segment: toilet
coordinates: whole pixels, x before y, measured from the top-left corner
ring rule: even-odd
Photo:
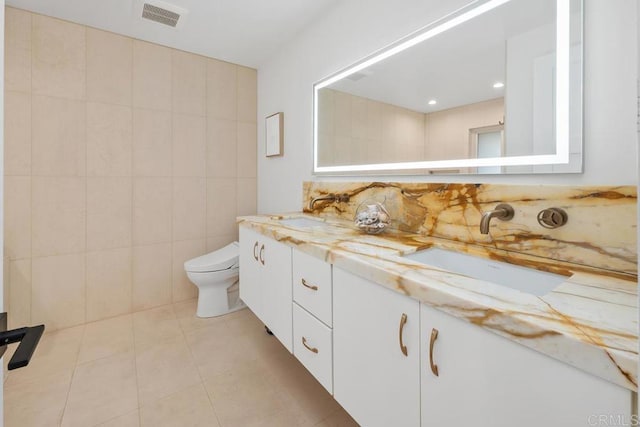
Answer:
[[[192,283],[198,287],[197,316],[205,318],[219,316],[244,308],[245,304],[239,299],[239,247],[238,242],[233,242],[225,247],[185,262],[184,267],[188,277]]]

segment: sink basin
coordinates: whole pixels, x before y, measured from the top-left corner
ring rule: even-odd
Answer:
[[[404,256],[404,257],[424,264],[459,274],[504,286],[537,296],[545,295],[567,280],[566,276],[514,265],[502,262],[490,260],[466,254],[435,248],[425,250]]]
[[[311,228],[325,225],[324,221],[315,220],[307,218],[302,217],[300,218],[295,218],[285,219],[279,220],[280,224],[287,226],[299,228]]]

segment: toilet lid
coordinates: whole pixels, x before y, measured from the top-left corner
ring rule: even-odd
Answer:
[[[220,249],[193,259],[186,261],[184,265],[185,270],[189,272],[210,272],[224,270],[228,269],[237,265],[239,256],[239,249],[238,242],[234,242]]]

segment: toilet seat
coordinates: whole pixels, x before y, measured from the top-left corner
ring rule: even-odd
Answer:
[[[184,267],[186,272],[200,273],[222,271],[238,267],[239,261],[239,246],[237,242],[233,242],[225,247],[185,262]]]

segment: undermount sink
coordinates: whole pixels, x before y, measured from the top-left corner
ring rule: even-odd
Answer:
[[[300,228],[311,228],[325,225],[324,221],[310,219],[303,217],[298,218],[294,218],[286,219],[279,220],[280,224],[293,227]]]
[[[538,296],[545,295],[567,280],[566,276],[514,265],[498,261],[489,260],[471,255],[435,248],[429,249],[406,255],[405,258],[448,271],[511,288],[530,294]]]

